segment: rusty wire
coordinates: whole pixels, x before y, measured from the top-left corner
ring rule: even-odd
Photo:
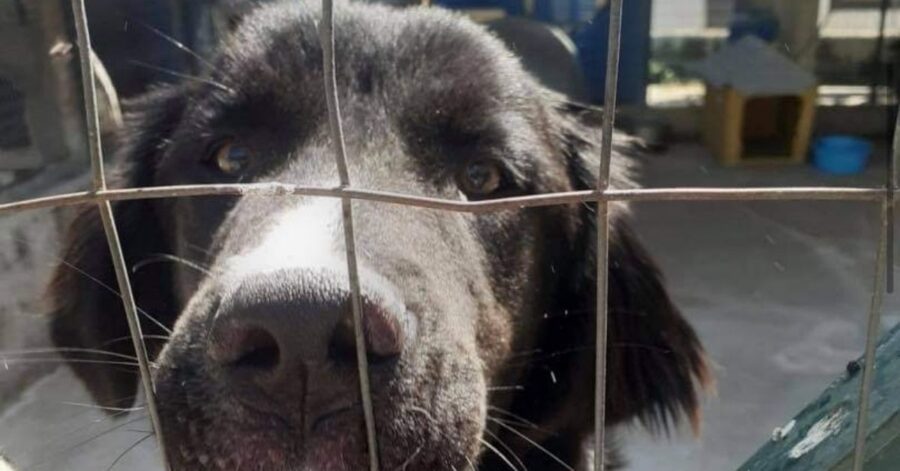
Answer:
[[[896,164],[900,156],[900,118],[895,129],[895,138],[885,188],[812,187],[609,189],[610,152],[614,118],[622,8],[622,0],[611,1],[609,45],[600,168],[597,190],[544,194],[476,202],[448,200],[352,188],[348,177],[334,71],[333,0],[322,0],[324,20],[320,38],[325,53],[324,72],[329,111],[329,120],[341,183],[339,187],[313,187],[276,183],[191,185],[143,188],[107,189],[105,179],[88,25],[83,0],[71,0],[80,54],[93,182],[92,190],[0,204],[0,214],[83,204],[97,204],[102,217],[132,338],[137,355],[147,405],[166,469],[170,469],[162,433],[148,359],[111,203],[116,201],[204,196],[235,196],[251,195],[328,197],[341,199],[359,364],[360,386],[364,404],[371,471],[379,471],[378,451],[361,320],[358,273],[352,222],[352,201],[361,200],[456,212],[479,213],[578,203],[596,203],[598,208],[597,341],[600,346],[607,336],[606,294],[608,270],[608,203],[616,201],[848,201],[880,202],[881,212],[873,292],[869,309],[864,372],[860,387],[860,402],[854,451],[854,471],[861,470],[864,459],[867,406],[870,393],[883,290],[892,286],[893,226],[893,211],[897,189]],[[596,348],[595,471],[604,471],[606,357],[604,348]]]

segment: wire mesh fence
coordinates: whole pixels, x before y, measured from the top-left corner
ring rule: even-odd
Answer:
[[[342,59],[334,54],[333,1],[322,0],[323,20],[320,39],[324,53],[324,77],[331,135],[340,182],[338,187],[314,187],[274,183],[190,185],[162,187],[111,189],[107,187],[103,161],[89,26],[83,0],[72,0],[82,76],[92,174],[92,190],[0,204],[0,214],[89,203],[97,205],[100,211],[140,370],[141,379],[153,428],[160,446],[164,466],[169,467],[163,436],[165,429],[157,414],[148,356],[111,203],[126,200],[208,196],[268,195],[275,197],[306,196],[341,199],[344,234],[350,284],[360,392],[362,396],[371,471],[380,470],[378,446],[361,315],[360,286],[355,249],[353,201],[366,201],[458,212],[479,213],[577,203],[594,203],[597,207],[597,345],[603,345],[607,335],[607,306],[609,227],[609,204],[621,201],[863,201],[880,207],[880,230],[868,317],[863,378],[861,382],[853,470],[862,471],[866,440],[866,422],[883,294],[893,289],[893,229],[897,182],[895,171],[900,152],[900,132],[896,132],[892,155],[887,161],[886,180],[881,188],[822,187],[611,189],[609,181],[615,111],[623,0],[612,0],[611,6],[605,99],[602,128],[600,175],[594,190],[546,194],[481,201],[464,202],[354,188],[349,177],[334,65]],[[597,471],[607,469],[606,454],[602,452],[607,439],[606,422],[606,348],[596,348],[594,466]]]

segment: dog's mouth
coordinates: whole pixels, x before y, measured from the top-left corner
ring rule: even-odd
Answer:
[[[290,470],[347,471],[364,469],[368,458],[366,447],[364,423],[359,405],[338,408],[315,419],[306,433],[279,417],[248,410],[235,410],[231,419],[203,425],[197,422],[183,422],[174,433],[167,436],[169,454],[175,469],[180,471],[211,470],[255,471],[260,470]]]

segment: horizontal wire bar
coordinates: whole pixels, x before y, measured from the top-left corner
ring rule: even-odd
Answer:
[[[482,201],[459,201],[362,189],[315,187],[275,183],[256,183],[252,184],[215,184],[164,186],[75,192],[0,204],[0,214],[111,201],[211,196],[300,196],[342,198],[458,212],[480,213],[523,208],[606,201],[813,201],[880,201],[888,190],[882,188],[832,187],[692,188],[612,189],[601,192],[590,190],[541,194]]]

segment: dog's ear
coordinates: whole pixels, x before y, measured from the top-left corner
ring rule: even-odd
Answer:
[[[637,420],[654,431],[666,431],[685,417],[698,433],[700,423],[699,395],[702,389],[712,387],[712,379],[704,351],[695,332],[671,300],[662,274],[629,226],[627,208],[620,204],[612,204],[610,208],[608,291],[607,382],[607,422],[611,425]],[[557,411],[554,427],[584,427],[593,404],[593,395],[581,392],[594,382],[594,359],[596,315],[596,206],[583,204],[577,208],[577,230],[561,258],[568,266],[560,278],[560,286],[553,311],[567,313],[545,322],[547,328],[540,348],[550,351],[563,351],[574,342],[584,347],[577,353],[558,356],[548,367],[565,375],[556,390],[565,395],[559,399],[570,404]],[[575,191],[596,188],[599,165],[600,119],[598,111],[565,102],[555,110],[556,137]],[[625,156],[636,153],[625,136],[615,136],[613,152],[618,164],[613,165],[612,185],[627,185],[630,177],[620,164]]]
[[[78,211],[64,235],[61,259],[52,275],[47,294],[52,340],[100,405],[123,408],[134,401],[138,376],[137,370],[127,358],[135,356],[105,233],[97,206],[85,206]],[[177,88],[166,88],[154,91],[130,104],[115,160],[117,176],[111,179],[111,186],[126,188],[152,186],[155,163],[163,143],[178,121],[184,106],[182,94]],[[151,201],[124,201],[112,205],[128,269],[150,254],[169,253]],[[153,264],[132,275],[131,280],[141,313],[145,336],[163,335],[166,331],[155,323],[171,324],[168,301],[171,297],[171,274],[164,264]],[[110,353],[93,353],[97,349]]]

